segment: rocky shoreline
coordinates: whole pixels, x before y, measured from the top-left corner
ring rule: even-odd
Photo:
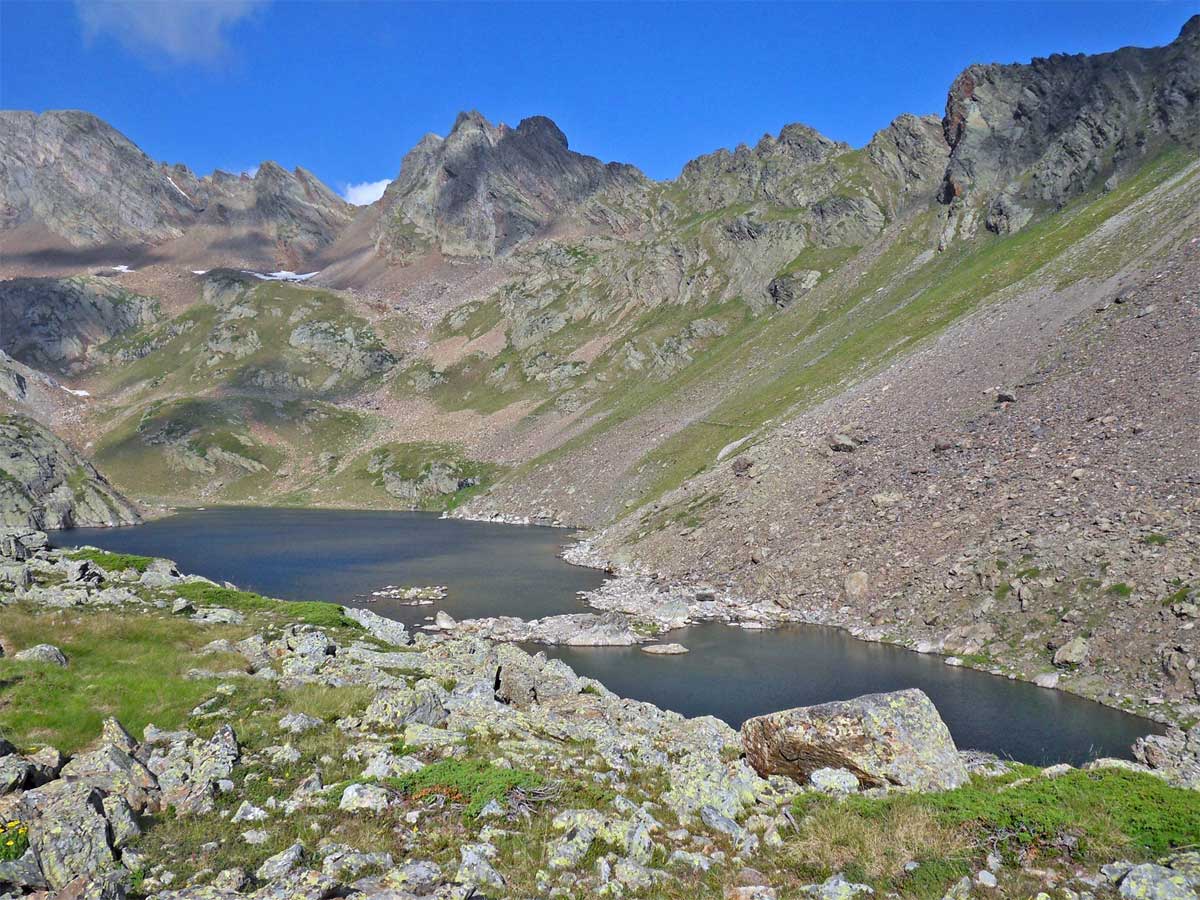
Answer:
[[[791,624],[813,625],[837,628],[859,640],[872,643],[884,643],[914,652],[942,656],[946,665],[965,667],[1008,679],[1027,681],[1045,689],[1061,690],[1165,724],[1176,724],[1189,718],[1172,715],[1173,708],[1143,704],[1135,708],[1114,702],[1105,685],[1089,681],[1082,685],[1061,683],[1059,673],[1030,673],[992,657],[984,661],[973,658],[974,640],[971,627],[952,630],[944,641],[931,641],[897,633],[894,629],[861,624],[850,613],[850,607],[819,604],[803,611],[744,598],[726,588],[643,573],[632,567],[614,563],[596,549],[594,535],[565,546],[560,558],[573,565],[605,571],[614,576],[596,590],[579,593],[582,601],[596,609],[620,614],[634,621],[652,624],[660,634],[701,622],[715,622],[748,629],[773,628]],[[1070,645],[1055,655],[1055,663],[1067,671],[1074,663]]]

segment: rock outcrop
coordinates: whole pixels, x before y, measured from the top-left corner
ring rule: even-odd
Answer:
[[[503,124],[493,125],[476,111],[460,113],[448,136],[427,135],[404,159],[399,177],[389,185],[382,199],[382,213],[375,237],[378,251],[400,261],[423,249],[435,247],[447,256],[488,258],[504,253],[520,241],[539,233],[560,219],[572,218],[587,223],[611,222],[615,213],[607,206],[587,204],[601,192],[636,193],[648,187],[648,180],[632,166],[609,163],[570,150],[566,136],[549,118],[538,116],[525,119],[514,129]]]
[[[129,291],[103,278],[81,276],[70,278],[21,278],[0,282],[0,350],[17,360],[35,368],[70,374],[76,373],[106,358],[98,347],[113,338],[154,323],[159,318],[159,306],[156,300]]]
[[[1002,233],[1019,229],[1039,209],[1056,207],[1111,177],[1119,179],[1167,141],[1195,148],[1200,145],[1200,16],[1191,18],[1173,44],[1152,49],[1128,48],[1100,55],[1055,55],[1025,64],[971,66],[956,79],[949,92],[943,125],[951,151],[940,194],[944,203],[966,200],[984,209],[988,229]]]
[[[31,419],[18,415],[0,415],[0,524],[7,527],[60,528],[133,524],[141,520],[136,508],[110,486],[94,467],[62,440]]]
[[[948,730],[929,697],[917,688],[885,694],[872,694],[853,699],[782,711],[746,720],[740,732],[748,761],[761,776],[786,775],[803,784],[819,769],[844,769],[854,774],[862,784],[873,786],[892,786],[921,790],[952,789],[966,783],[967,773]]]

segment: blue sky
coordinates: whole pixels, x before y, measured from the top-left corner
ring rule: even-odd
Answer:
[[[158,160],[185,162],[198,172],[250,169],[263,159],[307,167],[336,189],[394,178],[404,153],[427,131],[444,134],[460,109],[477,108],[493,122],[544,113],[557,121],[576,150],[637,165],[656,179],[674,177],[688,159],[719,147],[754,141],[790,122],[802,121],[835,138],[860,146],[900,112],[942,113],[947,86],[970,62],[1021,61],[1055,52],[1100,52],[1127,45],[1153,46],[1171,41],[1200,2],[1121,3],[705,4],[421,4],[237,0],[178,2],[35,2],[0,0],[0,107],[26,109],[81,108],[105,118]]]

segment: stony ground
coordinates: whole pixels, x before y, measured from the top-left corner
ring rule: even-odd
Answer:
[[[0,896],[231,900],[235,898],[592,897],[850,897],[871,892],[914,897],[1023,896],[1195,897],[1200,857],[1182,851],[1200,840],[1200,757],[1200,729],[1150,741],[1138,749],[1148,765],[1102,761],[1079,771],[1063,765],[1042,771],[954,749],[934,710],[877,705],[894,735],[838,751],[852,769],[823,767],[794,779],[754,771],[779,726],[817,713],[787,713],[747,741],[715,718],[691,719],[619,697],[557,662],[479,638],[407,633],[403,626],[367,613],[319,603],[283,603],[181,574],[167,561],[89,551],[46,551],[36,532],[6,532],[0,574],[0,725],[9,741],[0,746]],[[911,771],[899,762],[912,749],[938,764]],[[870,788],[871,772],[886,770],[895,789]],[[887,760],[865,758],[886,745]]]

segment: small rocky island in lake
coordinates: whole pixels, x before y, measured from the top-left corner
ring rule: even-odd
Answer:
[[[0,110],[0,900],[641,900],[859,899],[1197,900],[1200,885],[1200,20],[1171,5],[804,6],[477,7],[249,3],[29,4],[5,20],[0,68],[8,110]],[[468,109],[430,134],[408,84],[443,110],[484,66],[523,117],[510,126]],[[675,161],[609,162],[584,153],[539,108],[560,107],[588,146],[653,145]],[[899,72],[962,71],[910,113],[873,121],[872,109],[901,109],[928,82]],[[619,70],[580,73],[615,17]],[[288,162],[227,173],[213,164],[256,159],[267,134]],[[753,144],[734,144],[784,108],[837,134],[783,119]],[[192,166],[153,159],[132,138],[155,150],[193,147]],[[270,122],[229,108],[235,95],[249,108],[271,87]],[[362,108],[397,110],[384,130],[347,116]],[[291,49],[297,29],[321,35],[321,58]],[[389,179],[351,168],[382,157]]]

